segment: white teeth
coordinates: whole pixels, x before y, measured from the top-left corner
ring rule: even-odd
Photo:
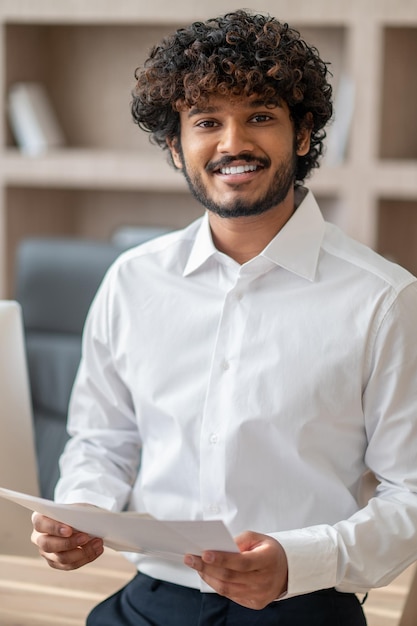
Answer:
[[[252,164],[245,164],[247,165],[242,165],[229,167],[225,167],[220,169],[220,173],[223,174],[240,174],[251,171],[255,171],[257,168],[257,166]]]

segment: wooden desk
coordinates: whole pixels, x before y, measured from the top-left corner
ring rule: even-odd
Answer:
[[[85,619],[91,608],[103,599],[121,587],[133,577],[136,571],[135,567],[119,554],[108,549],[97,561],[75,571],[69,572],[58,571],[51,568],[39,557],[26,557],[6,555],[0,555],[0,626],[85,626]]]
[[[368,626],[417,626],[417,617],[415,612],[411,621],[403,622],[403,618],[405,614],[405,606],[409,601],[412,594],[411,588],[413,579],[417,570],[415,564],[404,572],[395,580],[391,584],[386,587],[371,590],[364,606]]]
[[[93,563],[73,572],[65,572],[53,570],[39,557],[27,557],[8,555],[0,555],[0,626],[85,626],[85,619],[91,608],[106,597],[120,588],[134,576],[136,569],[123,556],[111,550],[106,550],[103,556]],[[400,622],[403,609],[415,570],[415,566],[404,573],[388,587],[371,591],[365,606],[365,610],[369,626],[416,626],[417,618],[410,617],[411,621]],[[410,592],[407,607],[411,598]]]
[[[416,626],[417,622],[417,568],[415,565],[413,575],[410,579],[411,581],[408,587],[408,593],[406,597],[401,619],[398,626]]]

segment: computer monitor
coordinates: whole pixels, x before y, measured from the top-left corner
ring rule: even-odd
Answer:
[[[35,495],[39,495],[31,400],[23,330],[22,313],[19,304],[13,301],[0,301],[0,486]],[[29,512],[21,507],[2,499],[0,503],[0,554],[30,554],[33,549],[30,542],[31,521]]]

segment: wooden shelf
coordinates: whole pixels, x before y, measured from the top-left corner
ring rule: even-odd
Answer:
[[[417,159],[415,160],[391,160],[377,163],[370,173],[370,183],[378,197],[392,197],[400,199],[409,198],[417,198]]]
[[[2,176],[5,186],[95,189],[113,189],[164,192],[186,192],[187,186],[181,173],[168,164],[167,155],[156,150],[143,152],[77,149],[54,150],[43,155],[34,157],[24,156],[16,149],[8,148],[4,155]],[[314,174],[311,185],[319,195],[327,195],[336,194],[347,182],[348,170],[342,166],[331,168],[323,167]]]
[[[183,176],[167,164],[167,155],[151,150],[147,153],[139,153],[123,151],[76,149],[55,150],[36,157],[24,156],[16,149],[8,149],[5,153],[3,164],[3,178],[6,186],[63,187],[70,188],[109,189],[178,192],[187,190]]]
[[[9,0],[2,0],[1,13],[6,20],[30,23],[76,23],[125,24],[135,22],[157,24],[171,24],[179,21],[184,22],[211,17],[236,9],[236,3],[228,0],[213,0],[209,3],[200,1],[192,3],[187,0],[178,0],[174,3],[163,0],[155,0],[151,3],[139,2],[135,0],[118,0],[117,4],[110,0],[91,0],[87,3],[82,0],[66,0],[59,3],[53,0]],[[259,7],[255,2],[252,8],[261,12],[268,12],[284,20],[315,25],[333,25],[351,23],[362,20],[394,23],[404,25],[415,19],[415,8],[410,0],[398,0],[394,3],[378,0],[352,0],[348,3],[336,3],[332,0],[315,0],[313,8],[310,0],[281,0],[278,8],[275,0],[264,0]]]

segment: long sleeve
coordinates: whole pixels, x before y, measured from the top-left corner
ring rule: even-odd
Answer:
[[[73,502],[87,502],[113,510],[120,510],[126,505],[138,471],[141,444],[131,394],[116,369],[116,361],[112,352],[112,343],[115,339],[116,325],[109,320],[109,311],[114,314],[114,304],[111,300],[111,281],[107,281],[97,295],[87,320],[84,332],[82,358],[70,401],[68,430],[71,437],[61,458],[61,478],[57,485],[55,497],[58,501]]]
[[[414,282],[405,288],[393,302],[380,322],[376,336],[370,338],[369,369],[363,396],[363,407],[368,445],[365,455],[367,465],[375,474],[379,482],[376,492],[365,507],[347,519],[332,526],[324,524],[272,535],[284,545],[289,561],[289,579],[288,596],[323,588],[336,586],[340,591],[365,592],[370,588],[386,585],[417,558],[417,334],[416,330],[417,310],[417,286]]]

